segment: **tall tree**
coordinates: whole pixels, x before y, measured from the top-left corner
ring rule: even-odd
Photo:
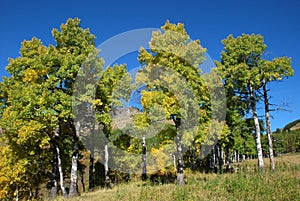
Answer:
[[[130,97],[132,89],[131,85],[132,81],[131,76],[127,72],[126,65],[115,65],[112,67],[107,67],[97,84],[96,94],[95,97],[96,102],[102,102],[96,105],[96,111],[97,121],[100,125],[101,129],[105,136],[104,141],[105,141],[104,146],[104,157],[105,181],[108,188],[110,186],[109,165],[109,160],[110,156],[109,149],[109,143],[111,136],[112,132],[111,131],[112,127],[111,122],[112,124],[112,112],[122,106],[124,101],[128,101]]]
[[[4,90],[3,96],[4,104],[1,120],[1,126],[3,130],[3,138],[5,141],[5,150],[2,154],[7,155],[6,165],[16,172],[6,175],[11,178],[11,182],[5,188],[10,190],[16,190],[25,197],[33,198],[37,196],[40,183],[45,181],[44,175],[48,168],[46,162],[49,158],[48,149],[50,138],[46,128],[51,126],[51,122],[46,116],[43,106],[44,99],[43,94],[43,85],[45,81],[44,75],[49,70],[43,64],[47,51],[47,47],[43,46],[40,40],[33,38],[32,40],[23,42],[20,51],[20,57],[9,60],[9,65],[5,68],[11,76],[8,78],[4,78],[3,86],[2,90]]]
[[[96,140],[97,128],[98,126],[96,122],[95,113],[93,108],[103,104],[100,98],[95,95],[98,82],[101,78],[103,71],[103,67],[104,63],[103,59],[98,56],[99,52],[97,49],[88,56],[82,65],[80,70],[77,75],[73,93],[73,113],[76,117],[74,122],[81,124],[81,128],[79,128],[80,135],[80,139],[86,147],[85,148],[90,152],[89,163],[89,189],[93,189],[95,184],[94,175],[94,160],[95,148],[97,143]]]
[[[72,98],[75,80],[81,66],[89,55],[91,53],[95,50],[95,36],[90,33],[89,29],[85,29],[81,28],[79,19],[75,18],[76,19],[68,19],[66,23],[60,26],[60,31],[56,29],[53,29],[52,34],[56,41],[57,61],[57,69],[54,70],[51,84],[59,98],[58,104],[60,108],[59,117],[64,121],[68,123],[72,132],[73,140],[73,149],[71,171],[71,179],[69,195],[70,197],[78,195],[77,183],[78,155],[80,123],[75,124],[73,120],[74,117],[72,111]]]
[[[240,98],[246,100],[250,109],[251,109],[255,127],[256,145],[257,149],[258,163],[259,170],[263,170],[264,166],[261,144],[261,133],[257,111],[256,105],[259,98],[257,94],[258,91],[261,87],[260,77],[261,73],[261,66],[259,66],[259,61],[261,61],[264,52],[266,48],[262,35],[253,35],[244,34],[235,38],[230,34],[226,39],[222,40],[224,46],[224,50],[221,54],[221,62],[217,63],[218,67],[221,72],[225,82],[226,87],[232,88],[235,94],[238,94]]]
[[[263,64],[261,80],[262,78],[262,84],[263,96],[265,108],[265,114],[266,122],[267,130],[266,128],[268,138],[269,150],[269,155],[271,167],[272,170],[276,169],[275,168],[275,163],[274,159],[273,142],[271,128],[270,116],[269,111],[270,113],[270,106],[268,93],[267,84],[270,82],[278,80],[282,80],[283,77],[289,77],[293,75],[293,70],[291,66],[291,59],[286,57],[282,57],[280,58],[274,58],[272,61],[264,60],[261,63],[262,66]]]
[[[177,167],[178,185],[184,185],[183,162],[183,144],[182,139],[185,132],[183,127],[189,128],[188,124],[199,124],[199,119],[195,118],[187,119],[191,116],[197,117],[203,108],[199,108],[199,104],[204,107],[205,103],[208,99],[207,93],[201,73],[198,67],[204,60],[203,54],[206,50],[200,46],[200,40],[190,41],[189,36],[185,30],[184,25],[180,23],[176,24],[171,24],[168,20],[162,28],[164,32],[159,31],[153,32],[150,44],[150,53],[143,48],[140,49],[138,58],[144,69],[137,76],[137,81],[141,84],[146,85],[146,89],[142,91],[142,104],[146,113],[149,112],[150,108],[156,105],[160,105],[164,111],[166,119],[172,120],[177,130],[177,135],[176,139],[177,145],[177,157],[178,163]],[[194,99],[186,94],[180,93],[185,90],[188,93],[195,95]],[[195,99],[198,104],[194,104]],[[182,97],[189,97],[184,99]],[[196,119],[197,123],[194,122]]]

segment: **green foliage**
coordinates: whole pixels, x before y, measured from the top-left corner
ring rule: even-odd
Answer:
[[[260,61],[266,49],[266,45],[264,44],[264,40],[262,35],[258,35],[250,34],[252,35],[244,34],[235,38],[230,34],[226,39],[222,40],[224,46],[224,50],[221,54],[221,62],[217,64],[223,78],[225,78],[227,87],[231,89],[238,89],[242,92],[246,92],[249,85],[253,86],[255,89],[259,89],[261,84],[261,79],[259,75],[260,73],[260,67],[257,65]]]
[[[278,57],[280,58],[275,58],[271,61],[266,60],[262,61],[263,69],[262,79],[265,79],[266,83],[277,80],[282,80],[284,76],[285,77],[288,77],[293,76],[294,72],[291,66],[291,58],[283,57]]]
[[[273,133],[274,150],[276,155],[284,153],[299,152],[300,150],[300,129],[296,130],[287,132],[285,131],[281,132],[277,132]]]
[[[97,112],[97,118],[98,122],[106,126],[106,127],[110,127],[111,117],[110,113],[112,109],[115,109],[123,106],[124,102],[128,102],[133,88],[131,82],[132,84],[132,78],[128,73],[125,65],[115,65],[112,67],[108,67],[104,72],[97,84],[96,92],[95,97],[95,103],[102,103],[100,104],[94,104]]]
[[[40,184],[45,182],[47,178],[45,175],[50,168],[51,154],[50,147],[52,147],[51,141],[54,137],[53,132],[59,125],[62,131],[63,137],[61,141],[63,149],[62,153],[68,155],[71,151],[65,143],[71,140],[68,136],[72,135],[72,128],[66,122],[71,123],[70,118],[72,118],[72,93],[73,85],[78,71],[82,63],[90,52],[94,50],[94,36],[90,34],[88,30],[83,30],[80,26],[80,19],[69,19],[66,23],[61,26],[61,30],[53,29],[53,36],[56,41],[56,46],[45,47],[40,40],[34,38],[29,41],[23,41],[20,50],[20,57],[9,60],[9,64],[6,68],[11,77],[4,79],[4,83],[1,83],[1,90],[4,92],[1,98],[3,105],[3,111],[0,125],[3,130],[3,138],[6,144],[5,149],[8,160],[4,168],[0,170],[3,171],[7,168],[13,169],[17,176],[6,174],[11,183],[5,183],[6,194],[10,195],[18,188],[24,198],[28,197],[29,193],[28,189],[33,189],[38,188]],[[68,161],[66,156],[63,163]]]
[[[0,126],[3,130],[3,139],[6,143],[2,153],[7,160],[2,164],[5,164],[1,172],[9,168],[15,171],[7,172],[6,176],[10,182],[5,184],[6,194],[8,195],[14,192],[18,186],[24,197],[28,196],[28,192],[25,188],[34,188],[46,180],[45,176],[48,164],[45,161],[49,160],[49,143],[50,139],[46,131],[51,125],[51,119],[48,118],[47,111],[43,110],[44,104],[43,84],[45,81],[44,75],[50,70],[42,65],[46,64],[44,60],[47,50],[42,44],[40,40],[33,38],[32,40],[23,42],[20,50],[21,56],[15,59],[10,59],[9,64],[6,69],[12,75],[8,78],[5,78],[2,84],[5,97],[3,104],[5,105],[1,119]]]
[[[196,138],[198,138],[197,142],[202,143],[207,133],[206,127],[210,125],[211,111],[210,95],[205,81],[211,84],[217,82],[209,82],[209,79],[213,80],[213,76],[205,80],[201,74],[201,70],[197,67],[205,60],[204,54],[207,49],[200,47],[200,40],[191,41],[189,35],[187,34],[183,24],[172,24],[168,21],[162,26],[163,32],[159,31],[153,32],[152,38],[150,42],[150,53],[141,47],[139,57],[139,61],[145,68],[137,74],[137,84],[146,84],[146,89],[141,92],[142,96],[141,102],[147,116],[151,114],[150,108],[155,107],[161,107],[162,112],[156,112],[160,117],[160,113],[165,115],[165,120],[172,120],[172,116],[181,119],[182,123],[189,131],[185,133],[185,139],[189,139],[190,143]],[[148,123],[151,122],[148,116]],[[175,124],[177,123],[173,120]]]

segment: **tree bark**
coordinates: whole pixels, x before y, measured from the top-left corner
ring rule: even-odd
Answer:
[[[258,167],[260,171],[263,171],[264,167],[263,154],[262,155],[261,140],[261,134],[259,122],[256,109],[256,103],[254,91],[252,87],[252,86],[249,87],[250,95],[250,101],[253,117],[255,126],[256,138],[257,155],[258,157]]]
[[[263,82],[263,92],[264,96],[265,112],[266,122],[267,128],[267,132],[269,147],[269,153],[271,168],[273,170],[275,170],[275,165],[273,148],[272,137],[271,126],[269,112],[269,104],[267,91],[265,79]]]
[[[105,179],[106,189],[110,188],[110,184],[109,169],[109,155],[108,140],[109,138],[108,131],[104,131],[106,132],[106,141],[104,149],[105,153],[105,159],[104,163],[105,173]]]
[[[69,197],[73,197],[78,195],[77,186],[77,167],[78,169],[77,165],[78,153],[77,154],[74,150],[72,158],[71,173],[71,181],[70,186]]]
[[[60,154],[60,150],[59,147],[56,147],[58,162],[58,167],[60,178],[60,185],[62,193],[64,197],[67,197],[67,193],[65,189],[64,183],[64,179],[61,160]]]
[[[215,147],[214,145],[211,152],[210,161],[210,168],[214,169],[215,165]]]
[[[55,198],[57,196],[58,186],[58,175],[57,158],[57,154],[55,146],[53,149],[52,169],[51,188],[50,192],[50,196],[51,198]],[[53,144],[55,143],[54,141]]]
[[[234,151],[234,156],[233,159],[234,157],[233,162],[234,163],[238,162],[237,161],[237,153],[238,152]]]
[[[78,165],[78,140],[79,136],[80,124],[78,121],[75,126],[75,132],[73,129],[74,142],[72,158],[71,173],[71,181],[70,186],[69,197],[73,197],[78,195],[77,181],[78,179],[77,175]]]
[[[177,170],[176,155],[176,153],[173,153],[173,162],[174,170]]]
[[[178,163],[177,180],[177,182],[179,186],[183,186],[184,184],[184,174],[183,163],[182,146],[182,134],[180,134],[178,133],[176,137],[177,137],[177,149]]]
[[[16,190],[16,201],[19,201],[19,187],[17,185]]]
[[[223,152],[221,144],[218,144],[218,148],[219,152],[218,155],[218,159],[219,173],[222,174],[223,172]]]
[[[105,144],[105,162],[104,166],[105,170],[105,179],[106,189],[110,188],[110,184],[109,169],[109,153],[108,144]]]
[[[143,181],[147,180],[147,176],[146,161],[146,143],[145,134],[142,138],[142,179]]]
[[[177,157],[178,161],[177,168],[177,182],[179,186],[183,186],[184,184],[184,172],[183,163],[183,159],[182,150],[183,152],[182,145],[182,135],[178,130],[181,124],[181,118],[180,118],[175,115],[171,115],[171,117],[173,121],[175,124],[177,133],[176,137],[177,151]]]
[[[218,169],[219,165],[218,167],[219,157],[219,149],[218,144],[216,144],[214,150],[214,161],[213,159],[214,163],[214,173],[218,173]]]
[[[54,138],[54,145],[56,153],[55,152],[57,159],[57,166],[59,174],[60,183],[60,187],[63,195],[65,197],[67,197],[67,193],[64,185],[64,178],[63,174],[61,158],[60,154],[59,141],[59,131],[60,133],[59,129],[56,129],[54,132],[55,137]]]

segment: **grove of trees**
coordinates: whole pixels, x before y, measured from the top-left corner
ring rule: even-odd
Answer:
[[[0,198],[37,199],[46,196],[54,198],[59,195],[66,197],[78,196],[82,192],[101,186],[108,188],[121,182],[127,182],[133,177],[140,177],[156,182],[175,182],[179,185],[184,185],[184,170],[222,173],[230,170],[231,164],[249,158],[257,158],[259,171],[264,171],[263,157],[269,157],[272,164],[270,168],[275,169],[274,156],[284,153],[299,151],[299,130],[287,132],[286,131],[271,133],[270,114],[271,108],[268,91],[268,83],[292,76],[291,58],[285,57],[266,59],[266,46],[262,35],[246,34],[236,37],[230,35],[222,41],[224,47],[220,60],[208,75],[203,75],[199,66],[205,59],[206,48],[201,47],[199,40],[191,40],[182,23],[174,24],[167,21],[160,31],[153,32],[149,50],[141,47],[137,59],[142,67],[134,78],[130,75],[125,63],[106,67],[104,59],[99,57],[95,44],[95,37],[89,30],[81,27],[79,18],[69,19],[57,29],[51,31],[56,44],[46,46],[37,38],[22,42],[19,57],[10,59],[6,69],[9,74],[0,84]],[[129,102],[132,94],[137,94],[139,107],[124,108],[124,102]],[[122,164],[123,169],[140,168],[138,173],[126,172],[111,168],[117,164]],[[74,104],[83,110],[92,111],[93,117],[82,116],[80,112],[74,112]],[[76,86],[76,82],[87,74],[92,74],[83,86]],[[257,105],[261,103],[265,106],[264,119],[258,114]],[[120,156],[113,146],[132,154]],[[208,154],[203,155],[203,147],[210,148]],[[211,88],[218,89],[218,94],[210,92]],[[227,98],[219,101],[214,96]],[[116,113],[123,118],[115,118]],[[130,124],[126,123],[129,119],[133,120]],[[82,124],[84,118],[87,125]],[[74,99],[75,93],[80,94]]]

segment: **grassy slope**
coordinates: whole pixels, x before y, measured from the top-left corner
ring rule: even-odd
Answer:
[[[272,173],[267,170],[263,173],[257,173],[255,170],[257,161],[255,160],[244,162],[240,164],[240,169],[239,173],[218,175],[216,174],[186,173],[186,185],[183,187],[179,187],[174,184],[158,185],[153,185],[141,182],[142,181],[133,181],[127,184],[121,184],[109,190],[100,189],[94,192],[84,193],[79,197],[70,199],[72,201],[97,201],[106,200],[110,201],[129,200],[147,200],[151,201],[158,200],[168,201],[179,200],[249,200],[300,200],[300,154],[296,154],[292,155],[287,155],[275,158],[277,167],[276,171]],[[266,167],[269,167],[269,162],[266,158]],[[65,200],[60,198],[57,200]]]
[[[300,119],[296,120],[292,122],[291,122],[284,126],[283,131],[286,131],[291,130],[291,131],[295,130],[300,129]]]

